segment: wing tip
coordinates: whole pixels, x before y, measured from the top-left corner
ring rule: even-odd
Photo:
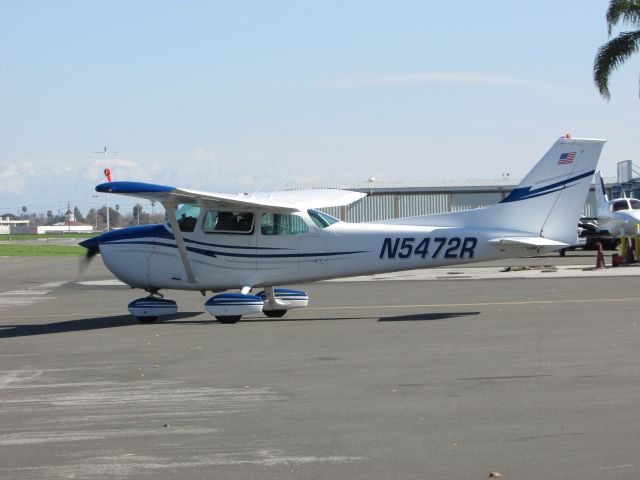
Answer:
[[[117,182],[109,182],[100,184],[95,187],[95,191],[102,193],[131,194],[142,194],[165,193],[169,193],[175,190],[175,187],[141,182],[119,181]]]

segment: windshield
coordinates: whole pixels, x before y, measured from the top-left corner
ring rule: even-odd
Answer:
[[[340,222],[340,220],[332,216],[314,209],[310,209],[307,211],[310,217],[317,227],[321,228],[325,228],[335,223]]]
[[[193,204],[181,204],[176,211],[176,217],[180,231],[185,232],[193,232],[200,214],[200,206]]]
[[[629,208],[628,203],[626,199],[619,199],[614,202],[612,206],[612,211],[628,210]]]

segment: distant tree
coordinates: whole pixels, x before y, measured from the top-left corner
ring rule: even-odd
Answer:
[[[54,218],[53,212],[51,210],[47,210],[46,217],[47,215],[47,221],[52,223]]]
[[[77,222],[84,222],[86,221],[82,214],[80,210],[77,206],[75,206],[74,211],[74,216]]]
[[[608,101],[610,100],[609,81],[612,72],[616,70],[632,55],[637,52],[640,47],[640,0],[611,0],[606,16],[609,37],[611,37],[613,27],[621,21],[638,28],[638,30],[623,32],[599,48],[594,63],[594,81],[601,95]]]
[[[109,225],[111,228],[120,226],[120,215],[118,211],[113,209],[110,206],[109,211]],[[107,213],[106,207],[103,207],[98,210],[99,222],[99,228],[106,228],[107,220],[106,215],[106,211]]]
[[[26,206],[22,206],[21,210],[22,212],[22,217],[26,216],[27,210],[28,210]]]
[[[91,208],[93,209],[90,209],[84,221],[89,224],[94,226],[95,228],[96,224],[97,216],[97,212],[95,208]]]
[[[134,218],[134,219],[139,226],[140,222],[140,217],[141,216],[143,207],[139,204],[136,204],[133,208],[132,214]]]

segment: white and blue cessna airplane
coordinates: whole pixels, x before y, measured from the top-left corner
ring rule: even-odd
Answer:
[[[576,244],[577,238],[576,222],[583,208],[604,140],[573,138],[567,135],[556,142],[515,190],[499,203],[487,208],[358,224],[343,222],[315,209],[350,204],[366,194],[340,190],[283,191],[269,194],[233,195],[201,192],[160,185],[132,182],[111,182],[98,185],[95,191],[128,195],[162,202],[168,221],[164,224],[133,227],[107,232],[80,243],[88,249],[87,258],[99,253],[109,270],[125,284],[148,291],[149,296],[132,301],[128,310],[143,323],[153,322],[159,316],[177,313],[177,304],[158,293],[165,288],[214,293],[203,305],[220,323],[235,323],[244,315],[261,312],[270,317],[280,317],[291,309],[307,306],[309,296],[304,292],[275,286],[349,276],[462,264],[552,251]]]
[[[596,199],[597,215],[597,226],[600,232],[609,234],[616,237],[627,235],[634,235],[636,232],[636,225],[640,224],[640,200],[633,198],[620,198],[609,200],[606,194],[603,180],[600,171],[595,172]]]

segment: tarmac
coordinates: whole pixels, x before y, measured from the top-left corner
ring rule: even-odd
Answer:
[[[234,325],[221,325],[206,313],[199,293],[171,292],[166,296],[177,301],[180,314],[143,326],[127,313],[126,304],[144,294],[117,283],[97,258],[81,276],[76,258],[0,258],[0,471],[0,479],[124,478],[183,479],[481,479],[492,477],[519,479],[640,479],[640,333],[638,265],[594,270],[595,256],[571,251],[565,258],[551,256],[291,286],[309,292],[310,308],[290,312],[280,320],[251,315]]]

